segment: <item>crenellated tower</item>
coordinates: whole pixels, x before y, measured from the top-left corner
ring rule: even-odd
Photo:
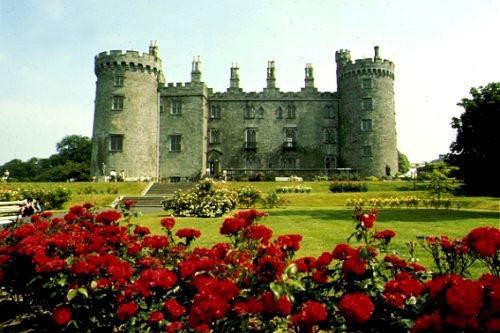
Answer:
[[[123,170],[126,177],[156,177],[158,173],[158,124],[159,101],[158,88],[159,84],[164,82],[158,50],[157,42],[152,42],[148,53],[139,54],[139,52],[114,50],[109,52],[102,52],[95,57],[96,91],[93,132],[93,146],[91,168],[92,176],[100,177],[104,175],[109,175],[112,169],[119,173]]]
[[[381,58],[379,54],[379,47],[375,45],[375,53],[373,58],[359,59],[352,63],[350,51],[346,50],[340,50],[336,52],[337,73],[337,84],[340,97],[340,110],[339,114],[340,132],[340,158],[342,164],[359,171],[361,176],[393,176],[398,170],[398,162],[394,91],[394,66],[393,62]]]

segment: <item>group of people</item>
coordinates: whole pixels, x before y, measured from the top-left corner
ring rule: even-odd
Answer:
[[[24,203],[21,208],[22,213],[22,217],[29,217],[33,215],[34,214],[39,214],[43,212],[44,210],[44,205],[42,201],[38,198],[34,199],[32,198],[28,198],[24,200]]]

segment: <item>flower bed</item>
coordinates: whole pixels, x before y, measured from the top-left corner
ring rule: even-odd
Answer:
[[[476,228],[461,240],[426,238],[419,241],[433,256],[439,268],[439,274],[433,274],[412,260],[406,261],[388,251],[390,242],[397,234],[391,230],[376,230],[376,211],[356,211],[353,220],[354,231],[351,237],[361,242],[363,246],[353,247],[347,243],[338,245],[317,257],[294,258],[303,236],[296,234],[275,236],[261,221],[267,214],[254,210],[243,211],[223,220],[220,232],[229,240],[209,248],[193,248],[193,242],[201,236],[199,231],[187,228],[175,230],[175,219],[171,217],[160,219],[164,235],[152,235],[148,228],[130,224],[132,206],[124,204],[122,212],[111,210],[96,213],[89,204],[74,207],[62,218],[53,218],[49,212],[33,217],[31,223],[0,232],[0,279],[3,296],[24,302],[33,314],[52,313],[53,320],[47,332],[315,332],[320,330],[374,332],[432,332],[439,331],[496,332],[500,326],[500,231],[495,228]],[[476,281],[461,277],[474,262],[484,265],[485,274]],[[125,215],[127,224],[119,223]]]

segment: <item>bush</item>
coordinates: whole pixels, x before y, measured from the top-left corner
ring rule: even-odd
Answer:
[[[238,195],[236,192],[217,184],[212,180],[208,178],[199,182],[192,191],[184,192],[180,190],[175,192],[171,198],[167,198],[162,201],[163,209],[171,211],[174,216],[179,216],[214,217],[218,217],[235,208],[238,203]]]
[[[249,185],[238,189],[237,193],[239,202],[242,205],[246,206],[246,208],[253,207],[258,200],[260,200],[261,196],[260,191]]]
[[[500,288],[500,231],[496,228],[484,227],[473,230],[461,240],[453,241],[446,237],[422,237],[419,244],[430,252],[438,268],[438,274],[433,274],[417,263],[413,256],[407,261],[391,253],[389,246],[396,233],[391,230],[375,230],[376,212],[355,211],[353,222],[354,231],[349,239],[356,239],[361,245],[356,247],[343,243],[317,257],[293,258],[303,238],[297,234],[275,236],[261,221],[266,214],[255,210],[244,211],[223,220],[220,233],[228,238],[228,243],[219,243],[210,248],[190,248],[201,232],[187,227],[174,232],[176,220],[169,216],[161,220],[163,235],[152,235],[148,228],[132,224],[120,225],[122,213],[110,210],[98,213],[87,205],[72,207],[63,218],[52,218],[50,213],[33,216],[30,223],[0,232],[0,282],[2,286],[1,298],[19,300],[12,305],[29,309],[29,316],[47,316],[38,329],[53,332],[315,332],[323,331],[350,332],[494,332],[500,311],[497,305]],[[472,264],[483,265],[484,275],[476,281],[461,277]],[[6,311],[5,316],[13,315],[15,311]]]
[[[278,193],[310,193],[312,190],[312,188],[308,186],[298,185],[294,185],[296,186],[284,186],[276,187],[275,191]]]
[[[23,200],[27,198],[38,198],[44,205],[45,209],[49,210],[54,209],[61,209],[64,203],[68,202],[71,197],[71,191],[62,187],[56,187],[56,188],[48,190],[37,188],[26,188],[14,190],[4,190],[0,191],[0,201],[4,201]]]
[[[368,187],[366,183],[358,182],[349,182],[335,181],[330,184],[330,191],[335,193],[348,192],[366,192],[368,191]]]

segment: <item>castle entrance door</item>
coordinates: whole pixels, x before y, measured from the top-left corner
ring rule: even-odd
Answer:
[[[220,162],[217,160],[213,161],[209,161],[210,176],[211,175],[216,175],[220,174]]]

